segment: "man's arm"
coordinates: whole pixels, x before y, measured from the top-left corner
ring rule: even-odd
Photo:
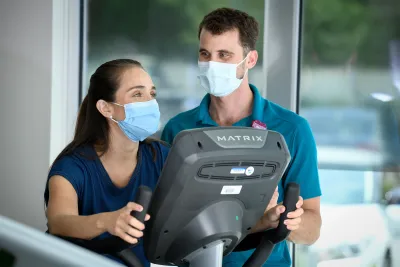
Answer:
[[[292,231],[287,239],[297,244],[305,244],[310,245],[316,242],[319,238],[321,225],[320,204],[321,189],[320,187],[318,171],[317,148],[310,126],[306,120],[302,119],[295,132],[291,144],[292,161],[288,170],[286,178],[286,184],[292,182],[299,183],[301,199],[296,211],[289,213],[287,223],[288,229]]]
[[[319,180],[318,170],[317,151],[315,141],[307,121],[303,119],[299,124],[291,140],[285,140],[291,148],[290,151],[292,158],[286,174],[285,185],[291,182],[297,183],[300,187],[300,195],[299,200],[296,205],[296,210],[288,214],[288,220],[285,220],[287,227],[291,232],[288,238],[289,241],[299,244],[312,244],[318,240],[320,233],[321,226],[320,203],[321,190]],[[263,216],[254,227],[251,232],[235,249],[235,251],[240,251],[252,249],[257,247],[262,237],[258,232],[267,230],[272,228],[276,228],[279,222],[280,215],[284,212],[285,208],[281,203],[277,204],[277,196],[275,192]]]
[[[320,214],[320,197],[315,197],[317,198],[313,198],[305,200],[302,206],[303,214],[298,218],[300,223],[293,226],[298,228],[291,231],[290,236],[289,234],[288,240],[294,243],[299,244],[311,245],[317,241],[320,235],[320,230],[322,222]],[[288,229],[290,229],[292,225],[290,222],[287,223]]]
[[[319,181],[316,145],[310,127],[304,119],[298,126],[297,130],[294,134],[291,144],[291,150],[292,160],[286,175],[286,184],[293,182],[299,184],[301,196],[296,206],[296,211],[288,213],[288,219],[284,222],[288,229],[292,231],[288,238],[292,242],[300,244],[306,244],[311,245],[319,239],[321,225],[320,206],[320,199],[321,191]],[[262,226],[256,228],[256,231],[260,229],[267,229],[276,227],[280,216],[283,212],[282,202],[266,212],[262,219]]]

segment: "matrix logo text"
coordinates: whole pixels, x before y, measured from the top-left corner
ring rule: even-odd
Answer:
[[[261,142],[263,141],[261,136],[217,136],[217,141],[250,141]]]

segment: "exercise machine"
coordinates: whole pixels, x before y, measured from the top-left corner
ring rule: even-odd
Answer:
[[[222,267],[222,258],[233,251],[256,249],[244,266],[261,266],[267,259],[275,244],[284,241],[289,233],[283,222],[287,217],[287,213],[294,210],[299,194],[299,188],[297,184],[290,183],[285,186],[285,197],[283,203],[286,209],[277,228],[258,233],[252,233],[252,229],[262,216],[290,161],[290,154],[283,136],[273,131],[241,127],[211,127],[211,128],[187,130],[179,133],[175,138],[160,178],[154,192],[145,187],[140,187],[135,201],[144,207],[143,212],[133,212],[132,216],[143,222],[146,213],[151,214],[151,220],[146,223],[146,229],[142,240],[146,255],[150,262],[162,265],[201,267]],[[129,267],[141,267],[142,265],[130,249],[131,245],[115,236],[99,240],[83,240],[65,237],[61,238],[97,253],[117,256]]]
[[[222,257],[234,251],[256,249],[244,266],[261,266],[267,259],[275,244],[285,240],[289,233],[283,222],[287,217],[287,213],[294,210],[299,194],[298,184],[289,183],[285,189],[285,197],[283,203],[286,208],[280,219],[278,228],[259,233],[252,233],[251,231],[263,214],[290,161],[290,154],[283,136],[273,131],[243,127],[211,127],[213,128],[185,130],[179,133],[175,138],[160,178],[154,192],[145,187],[140,187],[135,201],[145,207],[142,212],[133,212],[132,215],[143,222],[146,213],[151,214],[151,220],[146,225],[146,229],[142,240],[146,255],[149,261],[156,264],[197,267],[222,267]],[[114,236],[100,240],[86,240],[68,239],[76,244],[99,253],[115,255],[122,259],[128,266],[137,267],[143,266],[130,249],[130,245]]]
[[[284,202],[286,209],[277,228],[259,233],[251,233],[252,228],[262,216],[291,159],[286,143],[282,135],[273,131],[243,127],[211,127],[213,128],[185,130],[179,133],[175,138],[160,178],[154,192],[145,187],[140,187],[136,201],[144,207],[143,212],[133,212],[132,215],[143,222],[146,212],[152,216],[147,225],[142,241],[148,260],[154,264],[199,267],[213,267],[222,266],[222,257],[234,251],[256,249],[244,266],[260,266],[265,262],[272,251],[274,245],[285,240],[289,233],[283,222],[287,217],[287,213],[294,210],[299,194],[299,185],[291,183],[286,186]],[[103,240],[89,241],[70,239],[74,243],[99,253],[115,255],[122,259],[128,266],[137,267],[143,266],[131,251],[128,244],[114,236]]]
[[[262,234],[255,234],[244,240],[250,234],[252,229],[263,214],[274,192],[290,161],[290,154],[282,135],[276,132],[250,128],[225,127],[189,130],[182,132],[176,136],[159,183],[155,190],[149,212],[152,218],[146,227],[149,231],[144,236],[144,245],[147,257],[153,263],[167,265],[188,265],[192,267],[209,266],[222,266],[222,257],[235,250],[245,250],[257,247],[256,250],[245,266],[261,266],[268,257],[273,247],[273,243],[278,243],[287,237],[288,232],[283,222],[276,230],[266,233],[265,240],[261,238]],[[298,197],[298,186],[290,185],[286,190],[284,203],[288,211],[294,210]],[[281,221],[285,220],[286,213],[281,217]]]

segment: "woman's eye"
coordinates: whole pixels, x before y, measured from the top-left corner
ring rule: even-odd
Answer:
[[[157,94],[158,93],[153,93],[151,94],[153,98],[156,98]]]
[[[135,96],[133,97],[141,97],[141,93],[137,93],[133,95]]]

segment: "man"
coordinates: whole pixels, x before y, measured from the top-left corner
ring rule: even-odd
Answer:
[[[297,210],[288,214],[289,218],[285,223],[291,232],[287,240],[299,244],[313,244],[319,237],[321,223],[320,210],[320,198],[321,192],[319,183],[315,142],[309,126],[305,119],[261,97],[257,88],[248,82],[248,73],[256,64],[259,55],[255,49],[259,31],[257,20],[242,11],[226,8],[220,8],[206,15],[199,26],[199,81],[208,93],[198,107],[177,115],[167,123],[161,137],[165,141],[171,143],[178,132],[186,129],[217,126],[234,126],[261,127],[265,126],[270,130],[279,132],[284,136],[291,154],[292,159],[283,179],[285,184],[296,181],[300,186],[301,196],[297,205]],[[277,205],[277,201],[273,199],[267,209],[265,214],[258,224],[255,231],[265,230],[271,227],[276,227],[280,215],[284,210],[283,205]],[[285,241],[277,245],[264,266],[291,266],[291,261],[289,251]],[[224,258],[224,267],[242,266],[254,250],[240,252],[234,252]],[[280,183],[278,187],[279,197],[278,203],[282,201],[285,187]]]

